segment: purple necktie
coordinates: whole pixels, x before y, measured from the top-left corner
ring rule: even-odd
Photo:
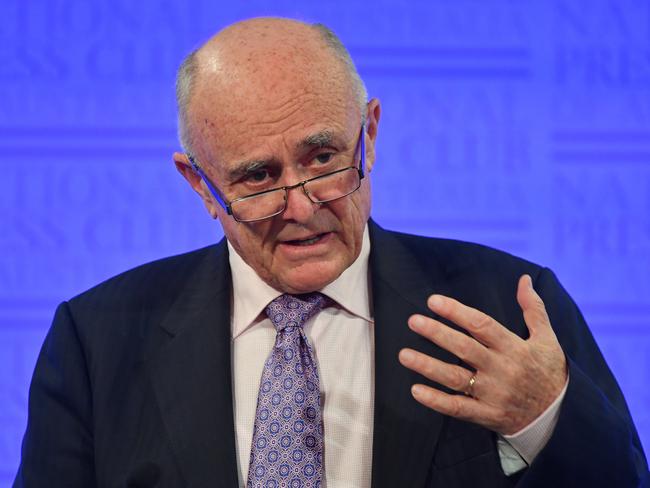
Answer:
[[[320,398],[319,378],[314,354],[302,328],[305,322],[324,306],[326,299],[320,292],[300,295],[282,295],[271,302],[266,309],[266,313],[276,328],[277,334],[274,347],[264,366],[259,390],[248,474],[247,487],[282,488],[316,488],[321,486],[323,467],[323,434]]]

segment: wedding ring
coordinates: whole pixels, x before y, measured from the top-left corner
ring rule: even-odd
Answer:
[[[474,384],[475,384],[477,379],[477,375],[475,374],[473,375],[472,375],[468,382],[468,384],[464,392],[465,394],[466,395],[475,398],[473,394],[473,390]]]

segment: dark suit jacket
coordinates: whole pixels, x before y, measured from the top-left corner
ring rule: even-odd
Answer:
[[[371,280],[375,330],[375,408],[372,477],[373,487],[587,486],[625,487],[638,485],[647,472],[645,457],[624,400],[577,308],[549,270],[483,246],[386,232],[371,222]],[[39,357],[30,390],[29,420],[15,487],[237,487],[231,377],[230,326],[231,280],[225,241],[218,245],[151,263],[118,276],[59,306]],[[431,293],[445,294],[486,312],[524,338],[528,333],[515,297],[517,278],[528,272],[546,304],[552,322],[569,361],[570,381],[554,436],[529,468],[510,478],[503,475],[493,433],[478,426],[443,416],[416,403],[410,395],[409,386],[423,379],[398,364],[397,353],[403,347],[413,347],[448,362],[458,362],[455,357],[411,332],[406,325],[407,318],[415,312],[430,314],[424,303]]]

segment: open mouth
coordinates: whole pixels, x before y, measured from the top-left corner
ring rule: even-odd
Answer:
[[[284,244],[296,246],[307,246],[315,244],[322,240],[327,234],[320,234],[310,238],[304,239],[293,240],[285,241]]]

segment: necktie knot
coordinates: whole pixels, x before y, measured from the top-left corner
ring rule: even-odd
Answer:
[[[325,305],[326,299],[324,295],[317,292],[299,295],[283,294],[269,303],[265,310],[266,313],[278,332],[290,327],[302,327],[309,318],[316,314]]]

